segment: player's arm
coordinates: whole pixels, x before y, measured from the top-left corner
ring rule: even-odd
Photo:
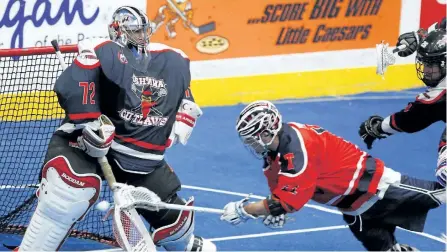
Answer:
[[[436,96],[431,98],[430,100],[417,100],[408,104],[406,108],[387,117],[382,121],[378,128],[379,132],[387,134],[392,134],[400,132],[411,133],[417,132],[426,128],[435,122],[440,120],[437,107],[446,106],[436,100],[445,98],[445,91],[439,91],[441,92],[436,92]],[[433,91],[427,94],[430,95],[435,95]],[[426,94],[420,95],[422,96]]]
[[[59,103],[65,112],[66,116],[65,121],[74,125],[83,125],[98,118],[101,113],[99,106],[99,97],[100,95],[98,91],[99,85],[99,68],[91,69],[85,69],[81,67],[79,61],[76,59],[73,64],[66,69],[57,80],[55,84],[54,89],[57,95]]]
[[[406,108],[390,115],[385,118],[375,115],[370,117],[360,125],[359,134],[366,144],[368,149],[372,149],[372,144],[375,139],[381,139],[399,132],[412,133],[417,132],[426,128],[435,122],[441,120],[440,115],[445,113],[440,112],[445,104],[445,90],[439,89],[435,89],[419,95],[415,101],[408,104]]]
[[[283,155],[284,160],[281,163],[281,169],[278,178],[278,183],[271,196],[264,200],[264,204],[270,213],[275,216],[284,213],[290,213],[300,210],[313,196],[316,186],[317,174],[314,165],[309,162],[304,145],[299,146],[297,142],[295,147]]]
[[[304,146],[299,143],[299,139],[289,144],[288,151],[284,152],[281,161],[280,169],[276,186],[272,191],[272,195],[261,201],[246,204],[248,199],[230,203],[225,206],[225,211],[220,220],[224,220],[234,225],[247,221],[249,219],[254,219],[260,216],[273,216],[271,217],[282,216],[284,219],[284,214],[294,212],[300,210],[313,196],[316,186],[316,181],[317,175],[313,165],[308,163],[307,152]]]
[[[203,113],[198,104],[195,102],[190,85],[191,79],[189,64],[189,60],[182,58],[180,63],[183,68],[183,71],[178,71],[178,74],[182,74],[180,79],[183,83],[183,89],[180,90],[181,93],[182,91],[180,104],[176,116],[176,121],[175,121],[169,137],[170,141],[169,147],[173,146],[178,142],[183,143],[181,144],[186,145],[188,140],[191,135],[194,128],[197,120]]]
[[[57,95],[59,103],[66,115],[64,123],[58,130],[67,134],[74,134],[79,135],[78,130],[82,130],[82,133],[77,138],[77,147],[84,150],[88,154],[93,157],[100,157],[105,156],[113,140],[115,128],[109,119],[101,114],[100,105],[100,92],[99,88],[101,72],[100,63],[94,54],[94,51],[83,50],[70,66],[62,73],[55,83],[54,90]]]

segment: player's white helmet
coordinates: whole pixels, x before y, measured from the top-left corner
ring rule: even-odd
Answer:
[[[149,39],[152,33],[151,23],[146,14],[141,10],[131,6],[121,6],[114,13],[108,28],[109,32],[109,36],[112,41],[116,42],[124,47],[127,47],[132,50],[137,59],[140,60],[140,58],[149,57],[148,52]]]
[[[241,140],[249,149],[256,156],[260,158],[265,156],[268,150],[267,148],[273,141],[282,127],[282,118],[278,110],[271,102],[263,100],[250,103],[242,110],[236,123],[236,129]],[[271,140],[267,142],[261,136],[267,132],[271,137]]]

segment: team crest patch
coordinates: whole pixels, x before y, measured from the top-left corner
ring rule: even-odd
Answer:
[[[163,80],[161,80],[147,76],[139,76],[133,75],[131,88],[133,92],[140,101],[139,106],[131,110],[123,109],[119,112],[120,117],[124,120],[136,125],[147,126],[156,126],[163,127],[167,122],[168,118],[160,111],[158,107],[163,98],[168,94],[166,86]]]

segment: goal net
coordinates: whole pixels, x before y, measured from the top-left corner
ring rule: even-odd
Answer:
[[[63,110],[59,107],[56,95],[52,90],[57,77],[61,74],[62,69],[52,47],[36,47],[36,48],[0,50],[0,233],[19,234],[24,234],[37,202],[35,193],[38,186],[40,172],[51,135],[59,125],[64,115]],[[82,221],[76,224],[70,234],[71,237],[89,239],[112,245],[117,246],[113,237],[111,220],[102,222],[102,218],[104,213],[91,209]],[[74,46],[60,46],[67,65],[72,64],[78,48]],[[106,199],[111,202],[111,192],[104,181],[99,201]]]

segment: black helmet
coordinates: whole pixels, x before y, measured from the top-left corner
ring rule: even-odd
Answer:
[[[446,45],[447,39],[446,34],[446,30],[442,29],[436,29],[427,34],[427,35],[420,44],[417,50],[416,63],[416,67],[418,78],[422,80],[426,85],[430,87],[434,87],[438,85],[441,80],[445,78],[446,74]]]

